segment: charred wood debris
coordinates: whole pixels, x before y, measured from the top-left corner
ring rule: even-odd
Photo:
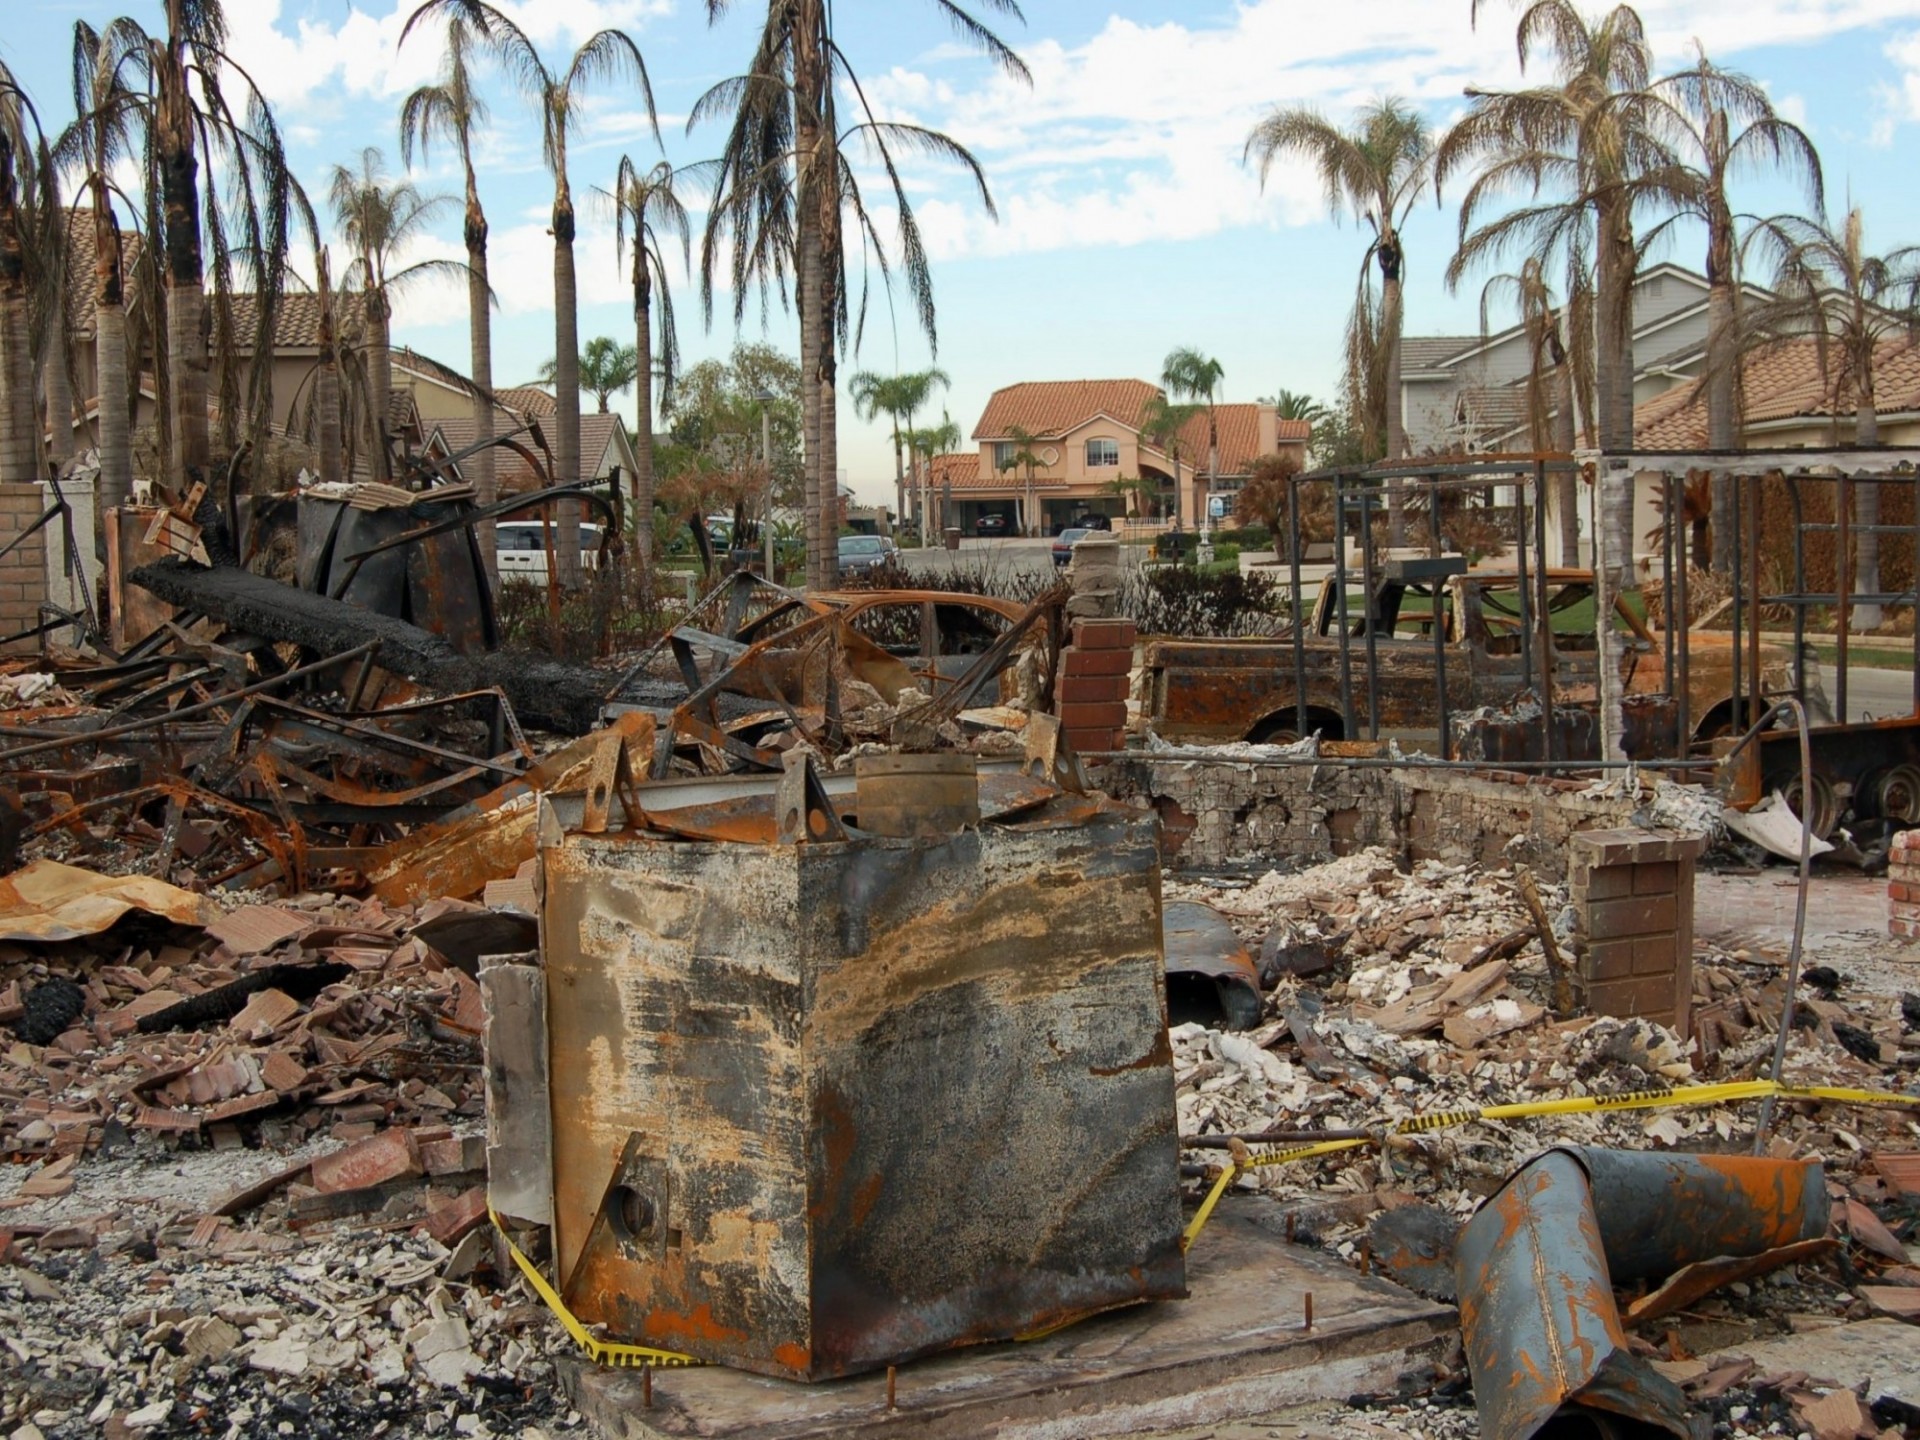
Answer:
[[[0,1189],[0,1431],[21,1440],[86,1435],[560,1434],[576,1426],[551,1365],[572,1343],[506,1261],[488,1223],[479,957],[536,949],[534,796],[563,799],[590,832],[619,804],[665,835],[733,839],[726,816],[693,804],[647,810],[644,783],[776,770],[799,747],[830,773],[879,750],[944,748],[1018,757],[1031,716],[1048,714],[1064,628],[1062,595],[1029,606],[914,591],[803,598],[749,577],[726,580],[647,651],[601,668],[463,649],[431,625],[225,566],[170,559],[130,576],[172,613],[120,654],[58,652],[0,664],[0,1149],[15,1167]],[[1287,874],[1165,882],[1170,1018],[1184,1186],[1195,1201],[1241,1147],[1376,1133],[1420,1112],[1765,1076],[1786,981],[1780,957],[1749,950],[1696,955],[1693,1039],[1648,1022],[1577,1014],[1552,963],[1570,939],[1565,890],[1509,869],[1416,863],[1371,850]],[[1808,1434],[1823,1440],[1912,1432],[1920,1409],[1842,1376],[1706,1356],[1876,1317],[1920,1321],[1920,1148],[1909,1112],[1783,1106],[1765,1153],[1821,1163],[1832,1223],[1705,1288],[1639,1280],[1619,1296],[1625,1346],[1720,1434]],[[1478,1206],[1549,1146],[1744,1153],[1754,1132],[1750,1108],[1594,1113],[1443,1129],[1245,1175],[1236,1185],[1280,1205],[1293,1238],[1452,1301],[1454,1238]],[[1785,1079],[1904,1091],[1920,1052],[1920,1004],[1885,973],[1811,969]],[[1464,1349],[1380,1395],[1353,1397],[1353,1432],[1480,1433]]]

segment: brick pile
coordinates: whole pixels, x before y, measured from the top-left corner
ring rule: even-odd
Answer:
[[[1062,653],[1057,688],[1060,721],[1074,750],[1081,754],[1113,751],[1123,748],[1136,627],[1132,620],[1102,619],[1073,621],[1071,643]]]
[[[1920,939],[1920,830],[1907,830],[1894,835],[1889,856],[1889,881],[1888,890],[1889,910],[1888,931],[1892,937],[1900,939]]]

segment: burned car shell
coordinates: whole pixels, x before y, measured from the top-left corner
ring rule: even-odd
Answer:
[[[1268,639],[1162,639],[1147,643],[1144,660],[1151,726],[1163,739],[1183,741],[1290,739],[1296,727],[1295,645],[1290,634]],[[1446,706],[1454,713],[1509,704],[1526,688],[1517,620],[1488,597],[1518,587],[1515,573],[1487,570],[1454,577],[1447,585]],[[1380,686],[1378,723],[1382,733],[1437,729],[1435,650],[1424,612],[1401,614],[1409,594],[1424,601],[1430,592],[1413,583],[1385,581],[1375,591],[1380,622],[1374,648]],[[1339,634],[1332,578],[1323,585],[1303,645],[1309,727],[1332,739],[1346,739],[1342,719]],[[1693,739],[1726,732],[1732,720],[1732,636],[1694,630],[1689,633],[1689,712]],[[1555,622],[1555,705],[1592,707],[1597,701],[1596,641],[1592,631]],[[1618,610],[1630,635],[1622,664],[1628,696],[1652,696],[1664,692],[1663,637],[1623,607]],[[1371,712],[1363,606],[1355,594],[1349,603],[1348,666],[1356,729],[1367,726]],[[1768,697],[1793,692],[1796,672],[1789,649],[1771,644],[1761,646],[1761,680]],[[1549,570],[1557,611],[1574,609],[1593,592],[1591,571]]]

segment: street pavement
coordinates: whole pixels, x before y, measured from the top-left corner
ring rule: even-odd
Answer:
[[[1850,665],[1847,702],[1848,718],[1855,721],[1905,716],[1913,713],[1913,677],[1910,670],[1870,668]],[[1838,705],[1837,668],[1823,664],[1819,667],[1821,681],[1830,705]]]

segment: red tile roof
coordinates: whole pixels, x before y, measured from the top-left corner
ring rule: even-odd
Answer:
[[[933,457],[929,463],[931,484],[936,492],[943,490],[950,483],[953,490],[974,490],[1013,493],[1023,493],[1026,484],[1025,477],[1014,469],[1003,474],[991,472],[983,475],[980,452],[975,451],[946,454]],[[1033,483],[1036,491],[1067,488],[1065,479],[1049,479],[1036,472]]]
[[[1038,438],[1059,438],[1103,414],[1137,435],[1150,401],[1164,393],[1157,386],[1138,380],[1024,382],[995,391],[972,434],[976,440],[1005,440],[1016,425]],[[1213,409],[1220,442],[1220,474],[1245,474],[1262,449],[1259,442],[1261,405],[1223,402]],[[1179,447],[1183,471],[1207,466],[1209,424],[1204,412],[1183,428]],[[1304,443],[1311,435],[1309,422],[1279,419],[1276,423],[1278,443]]]
[[[551,392],[536,386],[518,386],[498,389],[494,392],[496,400],[505,408],[535,417],[553,416],[557,414],[557,402]]]
[[[1037,437],[1058,438],[1098,415],[1105,414],[1136,431],[1148,401],[1162,392],[1146,381],[1124,380],[1025,382],[995,390],[973,432],[974,439],[1006,439],[1016,424]]]
[[[1851,415],[1855,405],[1850,394],[1835,396],[1837,357],[1829,350],[1826,374],[1822,373],[1817,344],[1811,337],[1779,342],[1754,350],[1743,363],[1744,423],[1748,425],[1799,418],[1814,419]],[[1679,450],[1705,447],[1707,437],[1704,387],[1697,381],[1676,386],[1635,409],[1635,447],[1654,450]],[[1889,339],[1878,345],[1875,366],[1876,409],[1882,414],[1920,411],[1920,345],[1905,339]]]

